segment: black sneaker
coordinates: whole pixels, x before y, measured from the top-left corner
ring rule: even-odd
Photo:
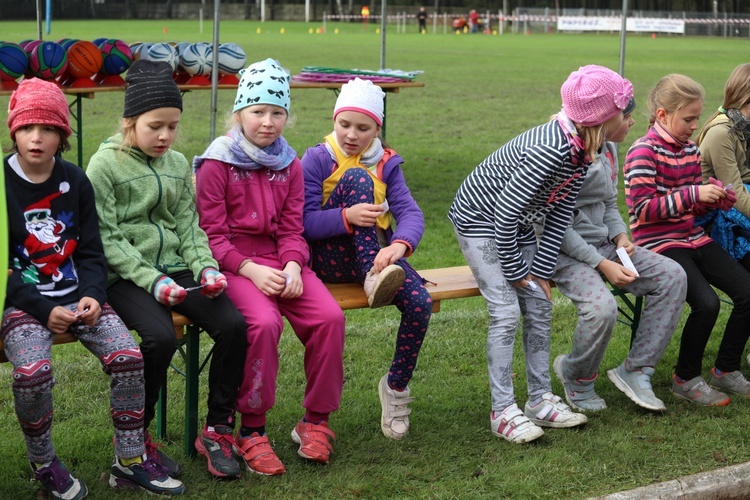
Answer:
[[[153,441],[149,432],[145,432],[145,439],[146,453],[148,457],[155,460],[167,469],[169,476],[176,479],[181,475],[182,471],[181,466],[174,460],[159,449],[160,448],[166,446],[164,445]]]
[[[213,432],[208,432],[208,426],[204,426],[202,432],[196,439],[195,444],[196,450],[207,458],[208,462],[208,469],[214,476],[222,478],[238,478],[241,476],[242,468],[240,463],[233,450],[237,445],[233,435],[233,429],[225,425],[216,425]]]
[[[61,461],[56,456],[50,464],[50,465],[37,469],[33,463],[31,466],[37,480],[44,486],[50,497],[54,499],[71,500],[77,500],[84,499],[87,495],[88,491],[86,485],[81,481],[73,476]]]
[[[185,487],[182,482],[170,477],[166,468],[153,459],[144,454],[142,462],[125,466],[121,464],[119,459],[116,457],[110,470],[110,476],[109,483],[112,488],[142,489],[152,493],[172,495],[180,495],[184,493]]]

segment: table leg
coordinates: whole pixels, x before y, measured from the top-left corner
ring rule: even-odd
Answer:
[[[72,129],[77,138],[77,143],[78,165],[80,168],[84,168],[83,161],[83,136],[82,132],[83,128],[82,99],[81,95],[77,93],[74,97],[73,102],[69,104],[70,113],[76,124],[72,128]],[[73,106],[75,106],[75,111],[73,110]]]
[[[199,359],[200,337],[200,328],[196,325],[189,325],[186,329],[186,380],[185,403],[185,412],[184,447],[186,456],[190,457],[194,457],[196,452],[194,447],[194,443],[197,436],[198,424],[198,401],[200,364]]]

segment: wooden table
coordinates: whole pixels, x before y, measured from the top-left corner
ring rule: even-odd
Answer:
[[[63,92],[67,95],[73,96],[73,100],[69,105],[72,118],[74,122],[71,127],[77,136],[77,145],[78,165],[82,168],[86,167],[83,163],[83,109],[82,102],[83,98],[93,99],[98,92],[124,92],[126,85],[120,86],[102,86],[86,88],[77,88],[63,87]],[[387,93],[398,93],[402,88],[425,87],[423,82],[408,81],[410,82],[380,83],[376,84],[381,87],[386,94],[384,101],[384,117],[381,132],[381,137],[386,138],[386,123]],[[291,80],[290,85],[291,89],[331,89],[337,94],[344,82],[337,83],[331,82],[308,82]],[[181,92],[211,90],[211,85],[177,85]],[[237,86],[233,84],[219,84],[217,88],[221,90],[236,90]],[[0,90],[0,95],[10,95],[13,91],[7,90]]]

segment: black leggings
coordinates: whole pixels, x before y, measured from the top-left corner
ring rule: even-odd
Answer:
[[[234,419],[234,409],[238,388],[241,382],[247,345],[245,320],[226,295],[222,294],[214,299],[209,299],[196,290],[188,293],[187,297],[181,304],[170,307],[159,303],[153,295],[130,281],[120,280],[108,288],[109,302],[130,330],[135,330],[141,338],[140,348],[143,356],[145,381],[145,429],[153,419],[160,389],[165,381],[170,362],[176,350],[176,340],[171,315],[172,310],[188,317],[208,333],[215,343],[209,373],[208,415],[207,420],[208,425],[224,424],[231,425]],[[175,282],[186,288],[197,285],[190,271],[182,271],[169,275]]]
[[[691,310],[683,330],[676,372],[678,377],[688,380],[702,374],[702,361],[705,349],[719,313],[720,301],[712,285],[727,294],[733,302],[733,310],[725,326],[723,336],[714,366],[719,370],[728,372],[740,370],[741,357],[750,334],[750,273],[717,244],[713,242],[695,249],[677,248],[664,251],[663,255],[671,258],[680,264],[687,274],[688,286],[686,301],[690,306]]]

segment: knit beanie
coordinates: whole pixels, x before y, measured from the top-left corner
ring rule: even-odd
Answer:
[[[357,77],[343,85],[336,102],[333,115],[334,121],[339,112],[345,111],[354,111],[362,113],[373,118],[378,125],[382,127],[384,112],[384,100],[385,94],[379,86],[375,85],[369,80],[364,80]]]
[[[600,125],[625,109],[633,95],[633,87],[631,83],[610,69],[595,65],[589,65],[572,72],[562,86],[561,91],[563,109],[569,118],[580,125],[587,127]]]
[[[172,77],[173,71],[171,66],[168,62],[139,59],[132,64],[127,73],[125,80],[128,84],[125,91],[123,118],[132,117],[145,113],[154,109],[170,107],[177,108],[182,111],[183,107],[181,93]]]
[[[288,115],[290,108],[290,75],[274,60],[270,58],[263,61],[253,63],[245,69],[240,71],[241,76],[233,109],[234,113],[247,107],[260,104],[274,105],[285,109]]]
[[[62,91],[56,83],[35,78],[22,80],[11,96],[9,103],[7,125],[10,130],[11,139],[15,141],[15,132],[20,128],[27,125],[50,125],[62,129],[67,137],[71,135],[72,131],[70,127],[68,103]]]

